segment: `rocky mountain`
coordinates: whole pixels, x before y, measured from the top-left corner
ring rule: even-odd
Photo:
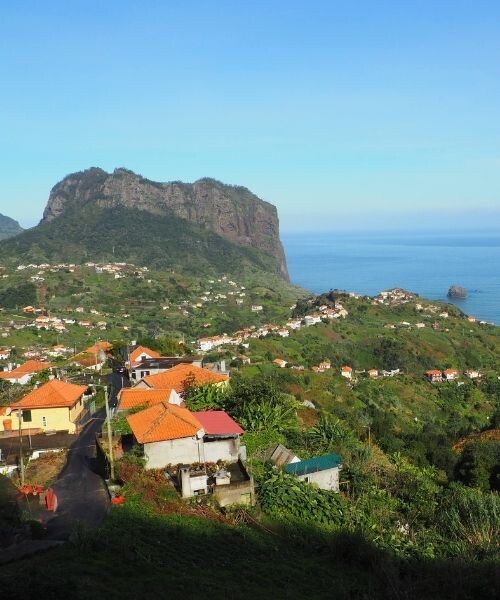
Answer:
[[[23,231],[23,229],[16,220],[13,219],[0,213],[0,240],[9,238],[19,234]]]
[[[213,179],[201,179],[191,184],[179,182],[158,183],[144,178],[126,169],[120,168],[110,174],[100,168],[92,168],[67,176],[52,189],[40,224],[49,223],[71,210],[92,206],[101,209],[122,209],[145,212],[158,217],[177,217],[190,222],[202,229],[210,231],[238,246],[254,248],[276,259],[278,272],[287,280],[288,275],[285,257],[279,236],[279,225],[277,211],[274,206],[260,199],[244,187],[227,185]]]
[[[125,169],[117,169],[111,175],[97,167],[67,176],[52,189],[40,224],[10,240],[1,241],[0,250],[3,259],[27,262],[61,261],[72,262],[112,260],[131,262],[161,268],[183,269],[192,273],[237,273],[248,268],[275,275],[289,281],[284,253],[280,240],[277,212],[274,206],[261,200],[245,188],[227,185],[211,179],[203,179],[191,184],[177,182],[158,183],[147,180]]]

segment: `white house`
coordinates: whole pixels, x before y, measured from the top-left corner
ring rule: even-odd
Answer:
[[[2,372],[0,372],[0,378],[8,381],[11,383],[16,383],[22,385],[26,385],[36,373],[46,370],[53,366],[47,362],[43,362],[35,360],[29,360],[22,364],[11,370],[8,368]]]
[[[481,373],[476,369],[470,368],[472,369],[467,369],[464,374],[470,379],[472,380],[477,379],[481,377]]]
[[[353,369],[349,366],[342,366],[341,369],[341,375],[346,378],[348,379],[352,379],[352,377]]]
[[[137,413],[127,416],[127,420],[138,443],[143,445],[147,468],[162,468],[168,465],[188,465],[196,463],[216,462],[220,460],[237,463],[240,453],[240,440],[243,430],[223,411],[204,411],[193,413],[187,409],[167,402],[162,402]]]
[[[321,489],[328,490],[339,491],[339,474],[342,467],[340,455],[335,454],[329,454],[297,462],[291,462],[285,466],[284,470],[289,474],[293,475],[299,479],[308,483],[316,484]]]
[[[443,371],[443,376],[446,381],[453,381],[459,378],[459,374],[458,370],[454,369],[447,369]]]
[[[321,322],[321,316],[319,315],[305,315],[304,319],[306,326],[311,326],[317,324]]]

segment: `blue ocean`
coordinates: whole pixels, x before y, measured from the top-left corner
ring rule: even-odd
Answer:
[[[373,295],[385,289],[399,286],[429,299],[449,301],[446,296],[450,284],[464,286],[468,292],[466,300],[452,300],[463,312],[483,320],[500,324],[500,235],[495,233],[383,233],[302,233],[289,232],[282,235],[292,282],[316,293],[337,289]]]

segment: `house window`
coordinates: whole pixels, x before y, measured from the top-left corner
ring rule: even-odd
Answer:
[[[31,410],[23,410],[22,413],[22,421],[25,422],[30,422],[32,421],[32,417]]]
[[[309,477],[305,477],[304,480],[307,484],[309,481]]]
[[[47,425],[47,421],[45,416],[43,416],[42,419],[42,423],[43,427],[46,427]]]

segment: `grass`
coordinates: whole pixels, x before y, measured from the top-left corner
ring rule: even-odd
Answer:
[[[377,549],[357,535],[343,533],[326,536],[314,530],[289,530],[281,528],[270,531],[177,514],[157,515],[139,498],[129,498],[125,505],[114,508],[102,527],[91,533],[80,528],[66,546],[3,568],[0,577],[2,599],[43,597],[54,599],[106,599],[143,598],[145,593],[151,598],[233,598],[244,599],[361,598],[408,599],[412,598],[461,599],[490,597],[495,585],[494,565],[447,562],[402,562]]]

